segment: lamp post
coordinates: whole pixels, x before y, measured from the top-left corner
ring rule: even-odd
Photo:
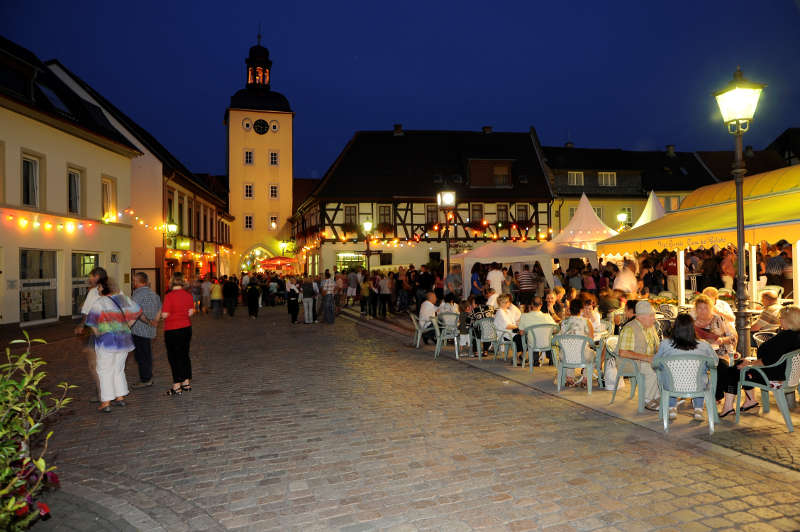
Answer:
[[[619,212],[616,217],[618,222],[619,222],[619,232],[620,232],[624,231],[627,227],[628,223],[628,216],[626,212]]]
[[[736,326],[738,337],[737,351],[744,357],[749,353],[750,343],[750,329],[746,312],[745,268],[743,194],[743,178],[746,171],[743,155],[743,134],[747,131],[752,120],[762,91],[766,85],[745,80],[738,66],[732,80],[725,88],[714,93],[719,108],[729,133],[735,136],[735,158],[732,171],[735,183],[736,195],[737,243],[738,248],[736,303]]]
[[[371,271],[370,270],[370,258],[371,254],[370,247],[370,233],[372,229],[373,225],[372,221],[366,219],[362,224],[365,236],[366,246],[366,260],[367,272]]]
[[[455,209],[456,203],[456,193],[452,190],[445,190],[437,193],[437,204],[440,210],[444,210],[445,212],[446,227],[445,231],[446,247],[446,254],[445,269],[443,278],[446,278],[450,272],[450,234],[449,230],[450,220],[453,215],[452,211]]]

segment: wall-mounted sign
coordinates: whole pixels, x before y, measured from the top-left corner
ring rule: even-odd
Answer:
[[[190,239],[186,237],[176,237],[176,249],[185,250],[189,250],[191,246],[191,239]]]
[[[203,245],[203,253],[208,254],[215,254],[216,252],[216,247],[214,243],[212,242],[204,242]]]

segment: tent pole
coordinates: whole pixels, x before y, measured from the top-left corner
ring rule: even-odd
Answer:
[[[793,244],[792,251],[793,284],[793,292],[792,296],[795,305],[800,305],[800,255],[798,255],[798,251],[800,251],[800,239]]]
[[[755,308],[755,305],[758,300],[758,280],[757,257],[757,252],[758,248],[757,245],[751,245],[747,247],[750,255],[749,259],[750,277],[750,309]]]
[[[681,305],[685,304],[686,300],[685,279],[686,281],[685,262],[685,249],[681,249],[677,252],[678,254],[677,260],[678,264],[678,273],[679,281],[678,294],[676,294],[678,300],[678,304]]]

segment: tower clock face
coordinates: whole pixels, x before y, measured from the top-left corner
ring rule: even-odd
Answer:
[[[242,126],[245,131],[250,131],[252,128],[252,121],[248,118],[244,118],[242,121]]]
[[[277,120],[271,120],[269,123],[271,131],[274,132],[278,132],[280,128],[279,123]]]
[[[267,122],[263,119],[259,119],[254,122],[253,127],[256,133],[262,135],[268,132],[269,126]]]

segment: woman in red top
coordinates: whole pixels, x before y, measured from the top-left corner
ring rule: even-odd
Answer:
[[[192,331],[190,317],[194,312],[194,303],[192,295],[185,288],[184,276],[180,271],[171,275],[170,290],[165,296],[162,308],[162,318],[164,318],[164,336],[167,353],[173,376],[173,386],[166,393],[171,396],[179,395],[184,391],[191,391],[191,364],[189,352]]]

